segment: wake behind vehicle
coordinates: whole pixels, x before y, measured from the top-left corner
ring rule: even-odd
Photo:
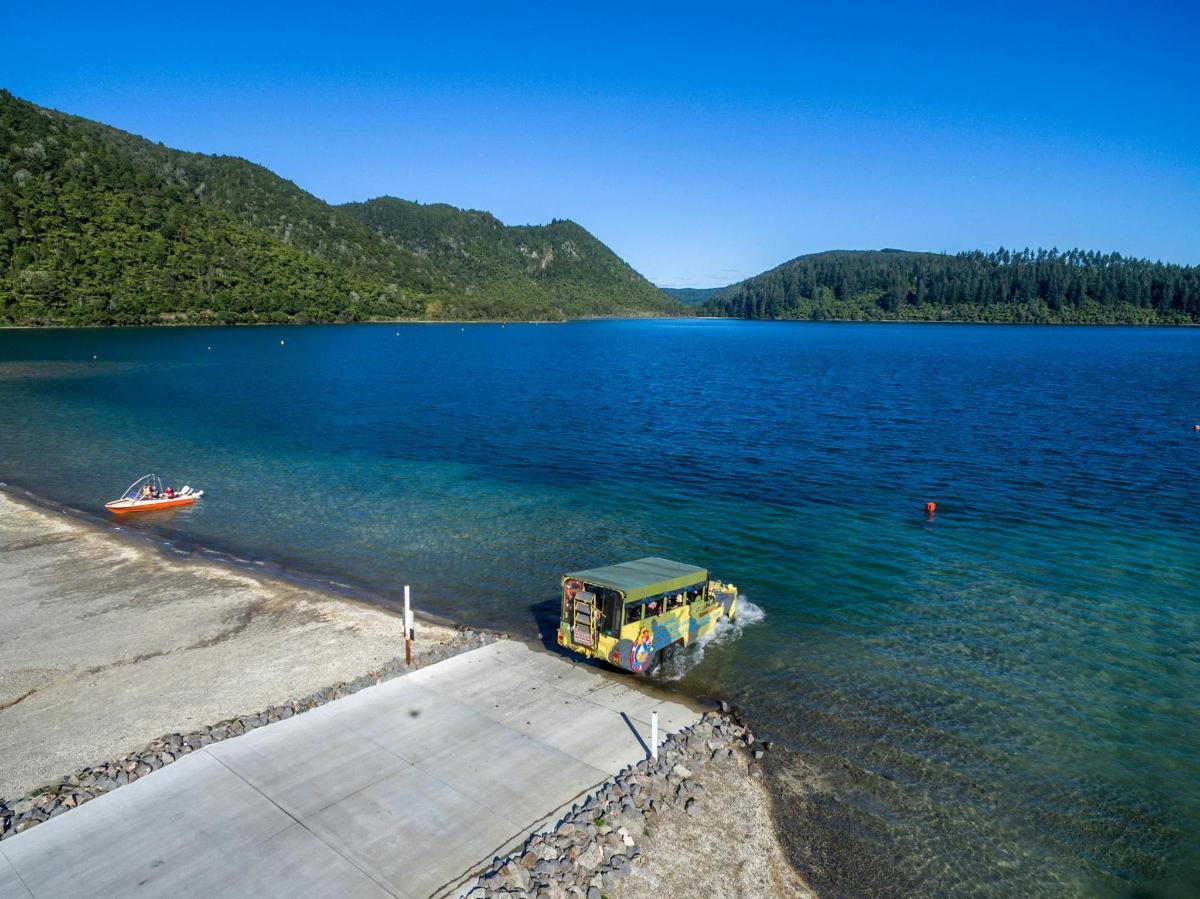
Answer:
[[[134,482],[119,499],[106,503],[105,508],[114,514],[121,515],[137,512],[153,511],[193,504],[195,500],[203,495],[203,490],[195,491],[189,486],[184,486],[178,492],[169,487],[164,490],[161,480],[154,474],[148,474]]]
[[[708,570],[654,557],[566,574],[562,579],[562,605],[557,644],[586,657],[597,658],[619,668],[639,674],[651,670],[671,648],[688,645],[712,632],[723,615],[732,621],[736,613],[737,589],[733,585],[709,580]]]

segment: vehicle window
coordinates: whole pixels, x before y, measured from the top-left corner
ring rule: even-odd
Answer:
[[[631,623],[641,621],[643,617],[643,613],[645,608],[643,604],[639,603],[638,604],[626,606],[625,611],[625,623]]]
[[[645,617],[651,617],[659,615],[663,610],[663,605],[662,598],[654,598],[647,601]]]
[[[612,591],[604,591],[602,607],[603,611],[600,622],[602,632],[609,636],[616,636],[620,626],[620,619],[621,607],[619,595]]]
[[[667,597],[666,603],[666,607],[668,611],[680,608],[683,604],[683,593],[677,593]]]

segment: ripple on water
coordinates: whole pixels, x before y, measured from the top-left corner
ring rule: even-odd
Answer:
[[[1200,749],[1194,702],[1200,691],[1199,441],[1191,430],[1200,375],[1199,330],[842,325],[708,322],[584,322],[557,328],[338,327],[0,332],[0,477],[81,509],[95,509],[145,470],[207,491],[188,511],[127,524],[130,530],[212,558],[236,557],[363,588],[388,601],[410,584],[422,609],[527,634],[554,628],[557,577],[566,570],[654,554],[702,563],[749,595],[738,621],[670,663],[663,675],[684,691],[733,699],[778,746],[767,768],[791,855],[824,895],[1189,897],[1200,878]],[[934,521],[920,514],[927,500],[939,503]]]

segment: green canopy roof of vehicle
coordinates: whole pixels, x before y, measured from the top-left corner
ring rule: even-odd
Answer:
[[[593,585],[617,590],[624,594],[627,602],[666,592],[683,589],[708,580],[707,569],[655,557],[648,557],[633,561],[565,574],[564,579],[575,579]]]

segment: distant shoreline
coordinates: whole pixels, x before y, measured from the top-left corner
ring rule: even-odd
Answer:
[[[1200,322],[1097,322],[1075,321],[1039,322],[1017,321],[981,321],[970,319],[860,319],[834,318],[813,319],[805,318],[754,319],[725,316],[648,314],[639,315],[586,316],[543,320],[521,319],[374,319],[359,321],[311,322],[238,322],[232,323],[168,322],[110,325],[82,324],[0,325],[0,331],[105,330],[212,328],[245,328],[380,325],[562,325],[582,322],[605,321],[693,321],[702,320],[784,324],[819,325],[823,324],[860,325],[882,324],[893,325],[959,325],[1041,327],[1154,328],[1183,329],[1200,327]]]

